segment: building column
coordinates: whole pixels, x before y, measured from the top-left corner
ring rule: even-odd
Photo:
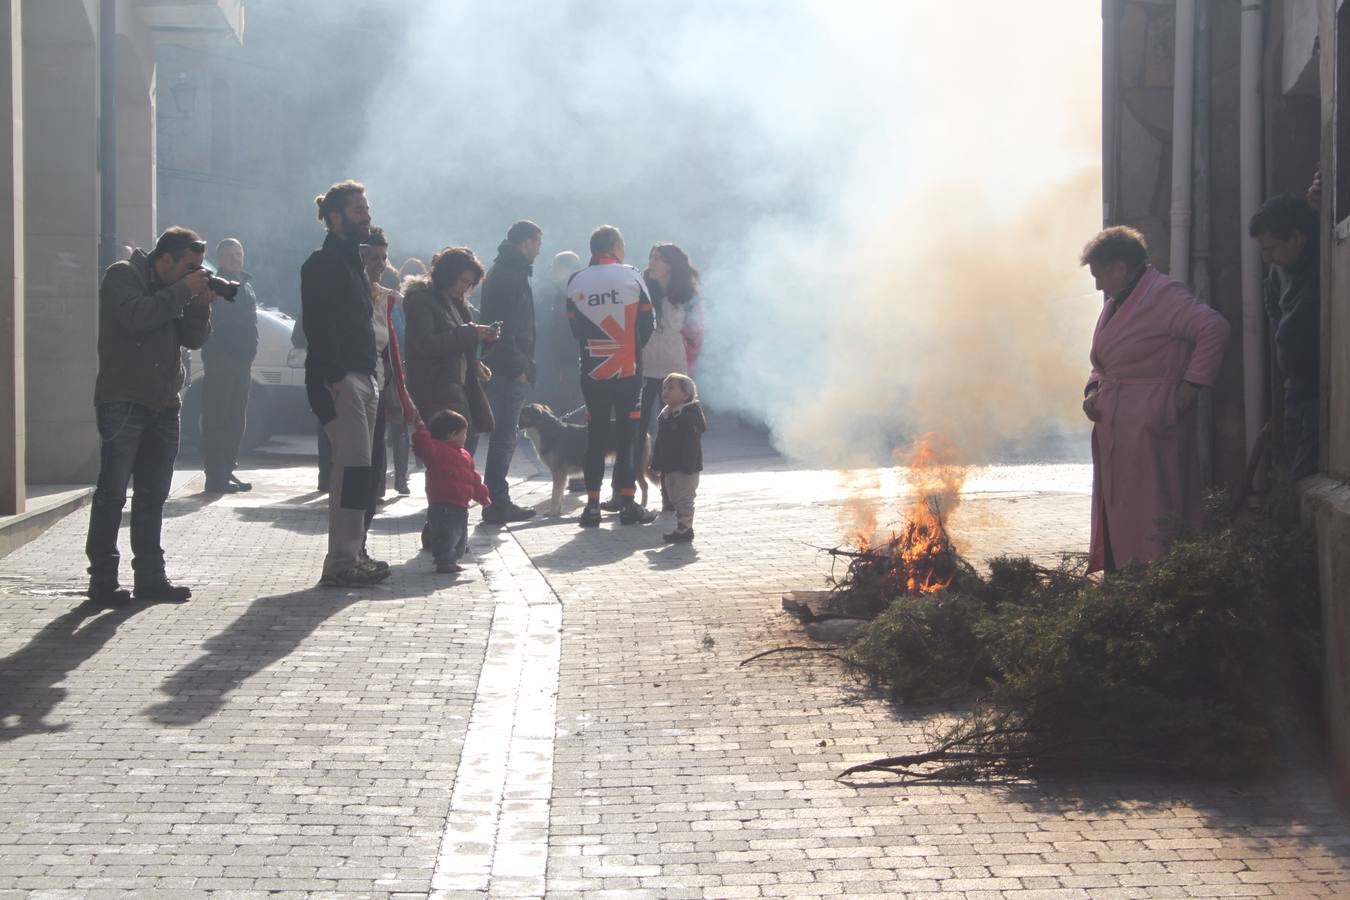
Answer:
[[[97,372],[99,192],[100,162],[98,152],[98,71],[94,24],[85,0],[42,0],[25,3],[23,22],[26,163],[23,178],[27,197],[43,199],[28,205],[24,221],[28,481],[34,484],[93,484],[99,471],[99,440],[92,397]]]
[[[12,515],[25,511],[25,480],[26,423],[24,341],[24,250],[23,103],[21,0],[0,0],[0,71],[4,71],[0,100],[5,115],[0,116],[0,368],[0,490],[0,515]]]

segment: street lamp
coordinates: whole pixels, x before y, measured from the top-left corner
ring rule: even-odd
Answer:
[[[186,73],[180,73],[169,92],[173,101],[174,113],[163,110],[158,111],[158,117],[162,119],[187,119],[195,112],[198,86]]]

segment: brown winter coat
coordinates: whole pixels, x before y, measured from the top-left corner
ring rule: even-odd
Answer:
[[[471,434],[489,433],[493,428],[493,415],[479,379],[478,336],[469,305],[455,303],[436,291],[428,279],[416,279],[408,282],[403,302],[406,325],[403,352],[408,392],[419,413],[426,418],[443,409],[452,409],[469,420]]]
[[[209,305],[191,300],[186,282],[181,281],[169,286],[158,282],[147,254],[137,249],[129,259],[112,265],[106,271],[99,289],[98,373],[94,397],[94,403],[133,402],[158,410],[178,407],[185,376],[180,348],[200,349],[211,332]]]

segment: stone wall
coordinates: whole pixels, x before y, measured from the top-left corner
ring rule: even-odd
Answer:
[[[1115,149],[1117,182],[1106,189],[1114,199],[1112,224],[1128,224],[1141,230],[1148,241],[1154,264],[1169,272],[1173,72],[1175,45],[1175,10],[1173,0],[1128,0],[1117,5],[1119,20],[1103,24],[1118,40],[1117,107],[1106,115],[1116,115],[1118,145]],[[1196,40],[1207,42],[1211,63],[1208,83],[1210,94],[1210,239],[1207,251],[1211,288],[1206,300],[1223,314],[1235,327],[1214,392],[1214,480],[1217,485],[1234,488],[1242,481],[1246,460],[1242,386],[1242,349],[1237,330],[1241,322],[1240,242],[1247,239],[1238,212],[1237,91],[1239,5],[1213,2],[1208,7],[1208,28]]]
[[[1323,88],[1320,105],[1320,157],[1324,176],[1322,286],[1323,435],[1321,473],[1299,484],[1309,513],[1316,524],[1320,553],[1324,627],[1327,648],[1325,698],[1332,762],[1338,776],[1341,798],[1350,802],[1350,524],[1350,416],[1345,415],[1350,393],[1350,234],[1335,218],[1334,204],[1341,155],[1350,149],[1336,146],[1336,73],[1338,56],[1343,66],[1350,57],[1350,47],[1337,46],[1337,0],[1319,0],[1320,74]]]

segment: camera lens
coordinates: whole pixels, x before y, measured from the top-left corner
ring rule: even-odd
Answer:
[[[235,301],[241,284],[218,276],[213,275],[208,278],[208,285],[212,291],[221,297],[231,302]]]

